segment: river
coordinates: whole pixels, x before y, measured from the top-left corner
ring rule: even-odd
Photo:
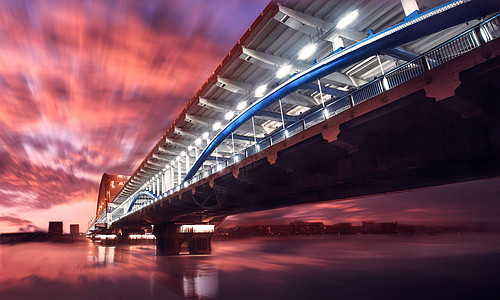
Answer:
[[[135,245],[101,246],[86,242],[71,244],[41,243],[28,243],[13,245],[0,245],[0,299],[245,299],[500,299],[500,235],[492,234],[472,235],[408,236],[385,236],[381,235],[300,237],[292,238],[255,238],[243,240],[217,241],[212,243],[213,255],[164,257],[155,255],[155,247],[151,245]]]

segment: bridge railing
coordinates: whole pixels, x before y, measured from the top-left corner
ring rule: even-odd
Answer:
[[[117,210],[111,214],[113,221],[125,216],[153,203],[209,176],[220,171],[225,168],[288,138],[363,102],[399,85],[425,72],[451,60],[495,39],[500,37],[500,13],[465,31],[457,36],[377,78],[361,87],[330,103],[311,110],[301,119],[287,126],[282,126],[282,129],[239,152],[234,154],[232,158],[226,159],[221,158],[217,164],[210,168],[201,169],[195,176],[159,195],[141,207],[135,207],[129,211],[127,207],[122,210],[125,214],[119,215]],[[230,145],[230,136],[225,142]],[[130,203],[128,200],[123,203]]]

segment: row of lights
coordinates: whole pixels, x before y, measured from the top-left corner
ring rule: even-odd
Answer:
[[[298,54],[298,60],[305,60],[311,57],[317,50],[317,45],[313,43],[309,43],[300,50]],[[341,19],[337,24],[336,28],[341,29],[345,28],[357,18],[359,14],[358,10],[354,10]],[[278,69],[276,73],[276,77],[280,79],[290,75],[292,72],[292,65],[283,65]],[[263,97],[267,90],[267,85],[259,85],[255,90],[254,95],[257,97]],[[231,120],[236,114],[232,111],[228,111],[225,115],[225,120]],[[222,126],[221,122],[216,122],[212,125],[212,129],[215,131],[219,130]],[[239,110],[243,110],[248,104],[244,101],[239,103],[236,109]],[[197,145],[201,144],[201,140],[197,138]]]
[[[300,50],[298,54],[298,60],[305,60],[311,57],[317,50],[317,45],[313,43],[309,43]],[[337,23],[336,28],[341,29],[345,28],[350,24],[357,18],[359,14],[358,10],[354,10],[348,14],[344,17]],[[292,72],[292,65],[284,65],[279,68],[276,73],[276,77],[280,79],[290,75]],[[262,85],[257,87],[254,93],[256,97],[262,97],[267,90],[267,85]],[[204,132],[201,138],[197,138],[195,141],[195,145],[199,145],[202,143],[202,139],[206,139],[208,144],[209,132]],[[247,107],[247,101],[242,101],[237,105],[236,110],[241,111]],[[236,114],[232,111],[228,111],[224,116],[226,120],[231,120]],[[219,130],[222,126],[221,122],[216,122],[212,125],[212,129],[215,131]],[[181,156],[186,156],[187,154],[184,150],[170,164],[174,165],[176,160],[180,162]],[[194,148],[192,145],[188,146],[188,151],[192,151]],[[285,134],[288,138],[288,131],[285,131]],[[384,82],[384,86],[388,83]]]
[[[305,60],[311,57],[317,50],[317,45],[313,43],[309,43],[300,50],[298,54],[298,60]],[[336,28],[341,29],[345,28],[357,18],[359,14],[358,10],[354,10],[339,21]],[[284,65],[277,70],[276,77],[280,79],[290,75],[292,72],[292,65]],[[262,85],[257,87],[254,93],[255,97],[262,97],[266,93],[267,89],[267,85]],[[204,132],[201,138],[195,139],[195,145],[200,146],[203,139],[207,140],[207,144],[209,137],[209,132]],[[235,111],[227,111],[224,117],[227,121],[233,119],[235,115]],[[236,110],[241,111],[247,107],[247,101],[242,101],[237,105]],[[212,125],[212,129],[217,132],[222,127],[222,123],[218,121]],[[181,157],[187,155],[186,151],[182,151],[179,156],[177,156],[175,160],[171,161],[171,164],[174,165],[176,161],[180,161]],[[188,152],[194,149],[192,145],[188,146]]]

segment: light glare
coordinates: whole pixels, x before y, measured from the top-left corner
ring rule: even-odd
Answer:
[[[276,75],[277,78],[283,78],[290,74],[291,72],[291,66],[289,65],[285,65],[281,67],[280,67],[277,72]]]
[[[358,17],[359,13],[357,9],[344,16],[338,23],[337,22],[336,28],[340,29],[344,29],[345,28],[350,24]]]
[[[241,110],[245,109],[247,105],[246,101],[244,101],[240,102],[237,106],[237,110]]]
[[[231,120],[234,116],[234,112],[232,111],[228,111],[225,115],[225,119],[227,120]]]
[[[316,51],[317,50],[317,46],[314,44],[309,44],[302,48],[302,49],[299,53],[298,59],[303,60],[310,58]]]
[[[267,88],[266,85],[262,85],[258,87],[257,87],[255,91],[255,96],[260,97],[264,95],[266,91]]]
[[[215,130],[219,130],[221,128],[221,124],[220,122],[216,122],[212,125],[212,129]]]

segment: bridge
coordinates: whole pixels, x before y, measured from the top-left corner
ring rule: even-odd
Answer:
[[[500,63],[500,2],[487,0],[452,1],[435,6],[418,5],[414,0],[387,0],[350,3],[343,1],[301,1],[283,5],[271,2],[211,75],[131,176],[103,175],[96,214],[89,224],[89,234],[102,231],[123,235],[153,227],[158,254],[178,254],[182,244],[187,244],[191,254],[210,253],[210,238],[213,231],[228,215],[298,204],[347,198],[496,176],[500,173],[500,113],[498,84]],[[432,5],[437,1],[421,1]]]

